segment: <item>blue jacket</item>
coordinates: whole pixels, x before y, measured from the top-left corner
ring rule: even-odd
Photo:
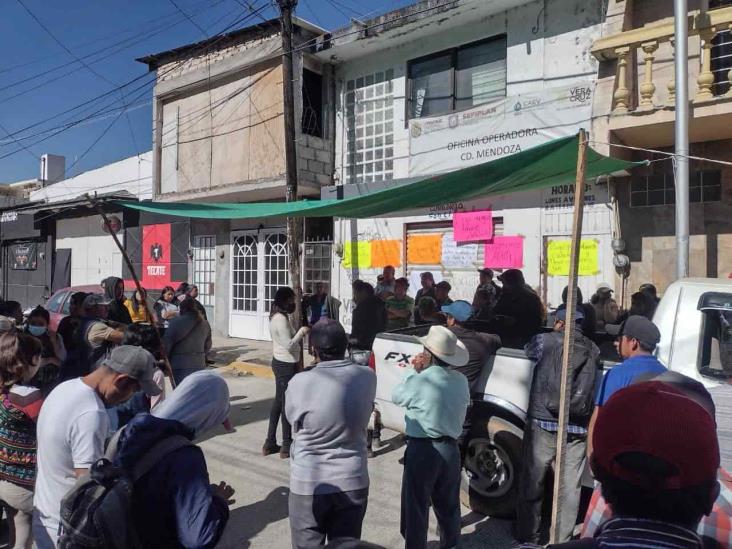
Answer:
[[[212,494],[205,460],[202,450],[196,446],[188,446],[172,452],[135,483],[132,500],[134,520],[144,546],[157,549],[174,548],[212,548],[217,544],[228,520],[229,513],[227,503]],[[170,435],[182,435],[192,439],[192,432],[180,422],[157,418],[149,414],[140,414],[131,420],[120,438],[115,464],[130,469],[157,442]]]

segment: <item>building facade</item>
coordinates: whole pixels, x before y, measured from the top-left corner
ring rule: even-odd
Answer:
[[[139,59],[156,72],[157,80],[154,92],[153,187],[155,201],[238,202],[278,201],[286,199],[281,32],[279,20],[273,20],[194,44]],[[220,334],[257,339],[269,339],[268,314],[276,288],[288,284],[285,219],[245,221],[191,219],[190,228],[191,260],[188,279],[199,285],[200,300],[212,310],[213,329]],[[294,20],[295,111],[298,164],[298,197],[318,198],[322,186],[332,184],[333,149],[333,122],[325,108],[334,87],[327,66],[311,54],[322,40],[323,30],[299,19]],[[331,240],[329,223],[306,223],[305,235],[319,244],[307,247],[303,258],[314,258],[322,254],[320,242]]]
[[[592,53],[600,62],[593,127],[594,147],[605,154],[639,160],[652,160],[648,168],[635,170],[629,178],[614,178],[611,185],[618,212],[617,236],[626,241],[625,253],[631,261],[627,279],[618,278],[619,287],[625,280],[627,298],[643,282],[654,281],[662,292],[675,278],[676,266],[674,161],[667,153],[674,152],[675,89],[674,78],[673,3],[616,1],[610,0],[602,37],[592,46]],[[690,110],[690,276],[732,277],[732,144],[732,31],[732,0],[713,0],[708,2],[690,1],[688,57]],[[720,160],[728,164],[712,162],[705,159]]]
[[[357,26],[333,33],[332,47],[316,54],[334,64],[337,83],[335,172],[339,185],[324,192],[328,197],[357,194],[503,157],[558,137],[574,135],[582,128],[590,130],[598,62],[591,54],[592,44],[601,37],[605,15],[602,1],[542,0],[538,1],[421,3],[362,22],[366,30],[356,34]],[[365,220],[336,220],[334,224],[333,293],[349,305],[351,281],[358,278],[374,283],[385,263],[396,265],[397,275],[410,277],[412,295],[419,287],[419,272],[428,271],[452,284],[452,297],[471,300],[478,282],[478,269],[485,266],[500,270],[513,266],[523,269],[527,281],[552,306],[559,305],[566,278],[547,268],[548,256],[571,235],[572,185],[466,202],[436,205],[430,209]],[[613,217],[606,180],[589,182],[583,231],[595,266],[581,275],[580,288],[589,296],[599,282],[611,281],[614,273],[611,248]],[[453,214],[490,209],[495,240],[486,243],[501,246],[510,243],[523,257],[497,260],[484,241],[463,246],[453,240]],[[354,263],[347,248],[359,245],[391,250],[388,255],[379,251]],[[343,320],[348,325],[350,306],[345,306]],[[421,246],[432,246],[431,254],[417,250]]]

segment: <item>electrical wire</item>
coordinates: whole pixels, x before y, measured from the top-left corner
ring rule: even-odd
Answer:
[[[116,88],[46,119],[35,123],[10,133],[8,137],[13,138],[23,132],[39,126],[64,115],[88,106],[130,85],[152,76],[148,81],[144,82],[136,88],[128,92],[128,95],[146,87],[165,75],[182,67],[189,59],[178,62],[172,62],[170,67],[155,74],[149,72],[135,78]],[[111,104],[107,105],[80,119],[71,121],[52,128],[48,128],[34,134],[18,137],[19,141],[45,136],[32,145],[40,143],[89,120],[90,118],[116,111],[117,107],[109,110],[119,100],[115,100]],[[220,31],[212,42],[202,44],[194,55],[210,50],[219,42],[227,37],[226,32],[237,25],[259,13],[267,7],[266,3],[258,8],[255,13],[247,14],[237,19]],[[2,159],[17,153],[21,149],[18,149],[0,157]],[[128,105],[134,104],[132,100]]]
[[[177,10],[179,12],[197,29],[203,34],[206,39],[209,35],[207,33],[201,26],[176,3],[175,0],[168,0]]]
[[[614,143],[610,143],[589,139],[588,143],[592,144],[592,143],[596,144],[622,148],[632,150],[664,155],[668,157],[668,158],[657,159],[648,161],[649,163],[671,159],[682,158],[718,164],[732,167],[732,162],[690,155],[681,155],[674,153],[653,149],[625,145]]]

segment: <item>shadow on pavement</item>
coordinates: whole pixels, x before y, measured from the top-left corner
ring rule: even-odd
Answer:
[[[460,539],[460,545],[461,549],[483,548],[507,548],[517,546],[517,543],[513,537],[512,533],[513,521],[495,518],[484,517],[471,512],[469,515],[463,517],[462,521],[463,527],[474,523],[475,527],[474,531],[462,535]],[[439,542],[431,542],[427,545],[430,549],[439,547]],[[474,522],[476,518],[483,520],[476,523]]]
[[[380,448],[374,452],[376,456],[384,455],[397,450],[405,446],[406,444],[406,440],[403,435],[399,434],[387,440],[382,440]]]
[[[218,547],[226,547],[246,549],[252,546],[251,541],[270,524],[280,521],[288,517],[288,503],[289,489],[283,485],[272,490],[263,500],[232,510],[229,519],[226,530]],[[282,547],[289,547],[290,539],[282,540]]]
[[[229,414],[229,420],[233,428],[261,421],[268,420],[273,399],[267,399],[254,401],[238,400],[244,397],[231,397],[232,401]],[[210,431],[204,436],[196,440],[197,444],[223,434],[227,434],[222,425]],[[278,435],[281,435],[281,428],[278,426]]]

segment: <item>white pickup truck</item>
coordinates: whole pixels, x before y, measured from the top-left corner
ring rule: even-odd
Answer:
[[[533,365],[521,349],[502,348],[486,362],[478,385],[483,389],[473,395],[474,416],[463,473],[462,500],[474,511],[493,516],[510,516],[514,513],[518,474],[521,469],[521,443],[528,404]],[[655,313],[654,320],[663,335],[657,351],[658,358],[670,369],[701,381],[711,390],[717,404],[720,438],[724,463],[731,457],[727,447],[732,427],[723,419],[732,408],[732,389],[726,384],[732,373],[732,280],[714,279],[685,279],[670,285]],[[417,327],[379,334],[374,342],[372,359],[377,375],[376,410],[384,427],[403,433],[405,426],[403,409],[391,402],[392,389],[404,378],[412,356],[423,350],[417,336],[424,335],[429,327]],[[611,368],[615,362],[605,361],[605,368]]]

